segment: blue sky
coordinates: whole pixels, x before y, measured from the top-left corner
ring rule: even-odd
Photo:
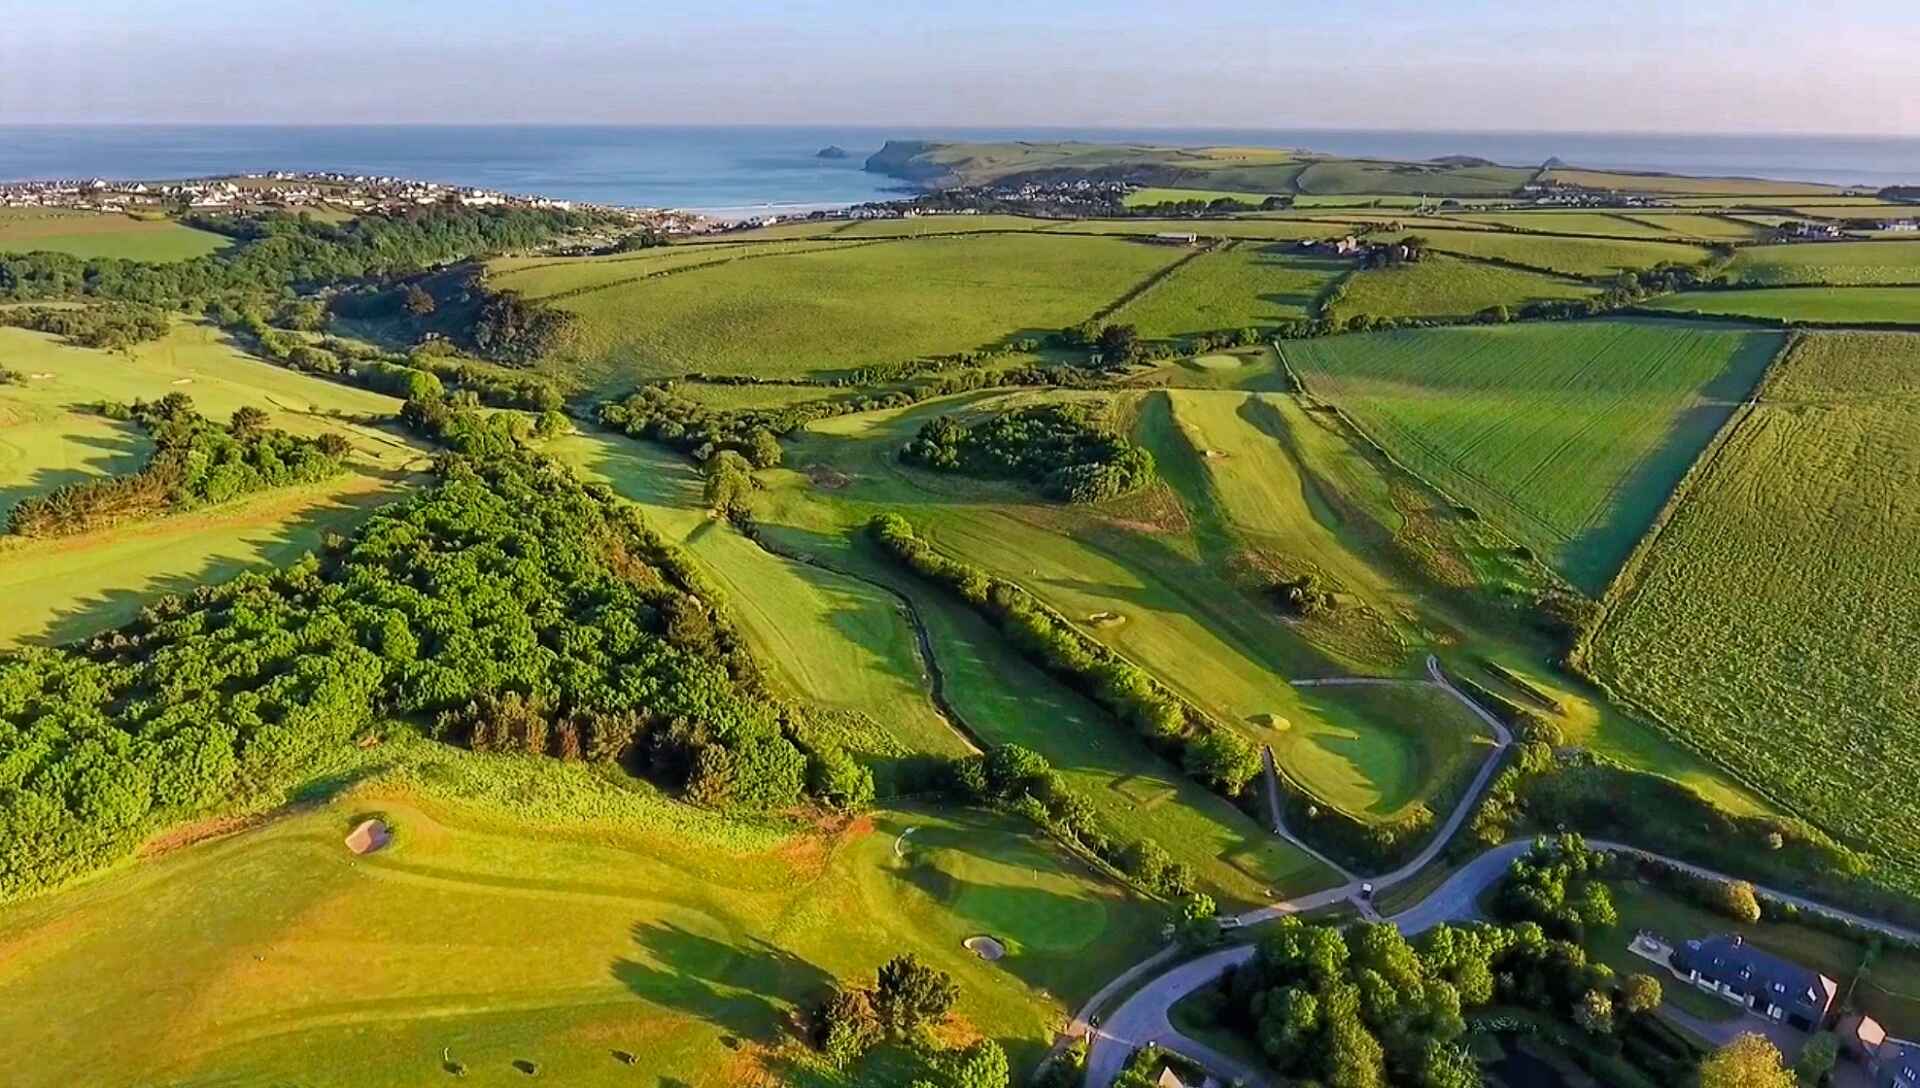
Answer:
[[[1264,2],[916,0],[665,3],[454,0],[221,0],[0,1],[0,124],[73,121],[824,123],[943,125],[1062,125],[1814,132],[1920,136],[1920,21],[1910,0],[1776,3],[1759,0],[1421,0],[1268,0]]]

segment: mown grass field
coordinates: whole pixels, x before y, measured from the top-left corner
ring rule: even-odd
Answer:
[[[1809,334],[1786,359],[1759,406],[1734,428],[1625,578],[1594,644],[1593,666],[1617,690],[1651,709],[1676,732],[1821,824],[1898,860],[1910,875],[1920,866],[1920,803],[1908,785],[1920,771],[1920,657],[1913,638],[1920,627],[1920,598],[1912,567],[1920,525],[1920,340],[1901,334]]]
[[[512,1062],[535,1062],[539,1078],[567,1083],[714,1086],[774,1083],[836,1088],[894,1083],[881,1057],[844,1074],[821,1069],[792,1036],[788,1016],[839,979],[869,981],[878,963],[907,950],[955,976],[963,989],[957,1012],[1006,1046],[1017,1067],[1036,1061],[1069,1007],[1154,946],[1162,912],[1095,878],[1009,817],[885,810],[837,831],[737,825],[583,771],[442,749],[424,768],[381,773],[335,801],[231,837],[184,848],[66,892],[0,909],[0,1036],[36,1042],[7,1075],[20,1088],[168,1083],[279,1083],[296,1071],[302,1084],[373,1088],[453,1080],[443,1062],[464,1065],[463,1083],[508,1086],[530,1078]],[[357,817],[373,812],[393,822],[395,841],[384,851],[356,859],[340,841]],[[461,799],[465,778],[562,801],[563,807]],[[989,965],[960,946],[976,933],[999,936],[1011,954]]]
[[[1496,304],[1516,308],[1529,302],[1585,298],[1598,292],[1594,286],[1560,277],[1431,254],[1412,265],[1357,271],[1348,281],[1344,297],[1331,308],[1331,316],[1342,321],[1356,314],[1397,317],[1468,317]]]
[[[116,257],[131,260],[163,262],[178,261],[209,254],[229,244],[228,238],[162,218],[140,219],[116,213],[97,213],[62,209],[0,208],[0,253],[48,250],[84,258]]]
[[[579,316],[575,334],[543,367],[572,382],[615,393],[641,380],[693,370],[772,377],[829,374],[867,365],[987,347],[1021,335],[1046,333],[1085,320],[1182,254],[1182,250],[1119,240],[1005,234],[846,245],[748,260],[632,282],[562,299],[558,304]]]
[[[1215,331],[1270,326],[1311,316],[1316,299],[1333,282],[1349,270],[1349,262],[1297,253],[1286,245],[1240,242],[1220,251],[1199,256],[1128,303],[1110,319],[1134,325],[1142,337],[1165,338]]]
[[[1727,269],[1734,283],[1752,286],[1811,285],[1860,286],[1920,284],[1920,242],[1890,242],[1806,243],[1749,247],[1741,250]]]
[[[1313,392],[1347,411],[1398,459],[1481,513],[1587,591],[1599,592],[1638,540],[1699,451],[1756,383],[1780,345],[1780,335],[1685,323],[1611,320],[1384,332],[1291,343],[1286,356]]]
[[[138,427],[87,411],[85,405],[105,400],[157,399],[173,392],[187,393],[201,412],[220,419],[245,404],[266,409],[274,426],[300,434],[341,433],[353,444],[355,473],[327,483],[261,494],[215,508],[63,540],[27,541],[0,538],[0,588],[11,606],[0,617],[0,645],[81,637],[125,621],[152,597],[288,561],[317,546],[326,532],[346,530],[408,483],[412,471],[424,468],[430,454],[396,434],[334,415],[390,417],[400,405],[394,398],[322,380],[243,356],[210,327],[183,323],[161,340],[119,354],[69,346],[46,334],[0,327],[0,363],[28,375],[26,383],[0,386],[0,518],[18,501],[91,476],[137,471],[150,453],[150,442]]]
[[[1620,241],[1592,238],[1534,235],[1506,232],[1436,230],[1425,228],[1412,232],[1425,239],[1429,249],[1445,253],[1501,260],[1571,276],[1609,277],[1621,272],[1653,267],[1661,263],[1697,264],[1708,256],[1706,249],[1685,243],[1656,241]]]
[[[1920,325],[1920,287],[1818,287],[1808,286],[1691,292],[1657,298],[1645,304],[1648,308],[1672,313],[1754,318],[1773,321],[1842,324],[1857,322],[1890,322]]]

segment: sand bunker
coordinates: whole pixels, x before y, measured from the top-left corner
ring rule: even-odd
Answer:
[[[1125,623],[1125,617],[1118,613],[1109,611],[1095,612],[1088,616],[1086,622],[1096,627],[1105,628],[1119,625]]]
[[[1277,730],[1287,730],[1290,725],[1288,719],[1280,715],[1269,713],[1253,715],[1250,720],[1254,724],[1267,728]]]
[[[382,821],[375,819],[368,819],[359,824],[345,839],[346,846],[356,855],[364,855],[381,849],[389,842],[390,836],[388,828]]]
[[[963,941],[963,946],[984,960],[990,962],[997,961],[1003,958],[1006,952],[1004,945],[994,938],[982,935],[970,937]]]
[[[820,488],[831,490],[843,488],[853,482],[851,477],[828,466],[820,464],[809,465],[803,470],[813,485]]]

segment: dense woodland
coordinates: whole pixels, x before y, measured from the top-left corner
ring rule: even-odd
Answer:
[[[51,886],[119,858],[162,822],[274,799],[340,758],[353,744],[414,723],[454,742],[597,760],[649,776],[703,804],[764,808],[861,793],[864,773],[836,749],[813,741],[804,717],[766,696],[756,668],[695,568],[602,488],[584,486],[566,469],[521,451],[480,458],[445,457],[437,486],[375,515],[354,538],[274,574],[251,574],[152,604],[131,625],[74,648],[26,648],[0,661],[0,896]]]
[[[1108,405],[1085,401],[1041,405],[1002,413],[968,425],[944,414],[928,422],[900,454],[904,461],[931,469],[985,477],[1021,479],[1039,487],[1048,497],[1067,502],[1099,502],[1131,493],[1153,481],[1155,465],[1151,453],[1128,440],[1108,423]]]
[[[344,438],[332,431],[310,440],[267,427],[268,413],[253,407],[239,408],[225,426],[195,413],[190,396],[173,392],[157,402],[97,406],[105,414],[137,423],[152,438],[153,452],[139,472],[78,481],[17,502],[10,511],[7,528],[11,534],[34,537],[64,536],[89,531],[124,521],[213,504],[264,489],[322,480],[343,473],[350,446]]]

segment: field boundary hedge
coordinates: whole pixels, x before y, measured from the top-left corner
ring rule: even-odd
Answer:
[[[1118,312],[1130,303],[1165,281],[1197,259],[1217,251],[1222,252],[1236,243],[1230,240],[1226,246],[1216,247],[1212,243],[1197,245],[1178,259],[1155,271],[1120,295],[1117,299],[1098,310],[1088,319],[1093,322],[1101,322]]]

